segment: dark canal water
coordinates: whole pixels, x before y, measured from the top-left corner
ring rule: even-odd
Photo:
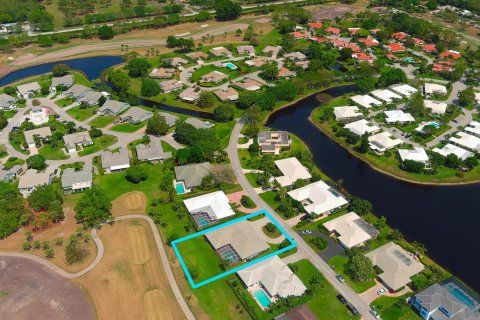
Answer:
[[[376,172],[363,162],[354,157],[323,134],[307,119],[318,103],[312,95],[290,107],[278,111],[271,116],[268,122],[270,127],[291,132],[300,137],[308,146],[313,154],[315,163],[328,175],[334,179],[343,178],[343,185],[350,193],[368,199],[372,202],[377,214],[385,216],[390,224],[401,231],[409,241],[417,240],[425,245],[431,257],[480,293],[480,184],[454,187],[437,187],[421,186],[402,182]],[[24,78],[49,72],[54,65],[60,63],[68,64],[71,68],[83,71],[89,79],[97,78],[104,69],[121,63],[121,58],[117,56],[101,56],[50,63],[18,70],[0,79],[0,87]],[[190,116],[212,119],[212,114],[189,110],[166,105],[147,100],[142,100],[143,104],[162,110],[180,113]],[[355,90],[353,86],[342,86],[324,91],[335,97]]]
[[[351,155],[325,135],[308,120],[311,113],[319,104],[312,95],[288,108],[282,109],[273,114],[268,121],[268,126],[276,129],[288,131],[300,137],[308,146],[313,154],[314,160],[318,167],[334,180],[341,178],[344,186],[350,193],[367,199],[371,201],[377,214],[385,216],[390,225],[401,230],[407,239],[425,244],[429,256],[480,293],[480,184],[472,185],[436,187],[415,185],[397,180],[371,169],[368,165]],[[353,86],[343,86],[324,91],[334,97],[342,95],[353,90]]]

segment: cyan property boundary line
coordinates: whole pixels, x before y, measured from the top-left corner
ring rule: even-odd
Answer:
[[[190,284],[195,289],[235,273],[250,266],[292,249],[296,247],[296,243],[276,220],[264,209],[247,215],[210,228],[175,240],[171,244],[173,249],[178,258],[184,272],[185,273]],[[290,245],[286,247],[251,261],[213,277],[197,283],[195,283],[177,247],[177,244],[203,235],[209,232],[220,229],[239,222],[264,214],[265,214],[278,229],[284,237],[290,241]]]

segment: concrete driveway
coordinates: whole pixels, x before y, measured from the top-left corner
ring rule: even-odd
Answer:
[[[318,254],[324,261],[328,263],[334,256],[336,256],[344,254],[345,250],[341,245],[332,238],[318,231],[314,231],[309,235],[304,235],[300,233],[302,232],[296,232],[303,238],[306,236],[311,236],[320,237],[324,239],[328,242],[328,244],[327,248],[319,253]]]

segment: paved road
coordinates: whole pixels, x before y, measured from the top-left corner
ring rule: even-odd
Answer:
[[[298,247],[298,251],[308,259],[344,297],[354,305],[365,319],[374,319],[369,312],[369,306],[367,302],[360,298],[347,284],[338,282],[335,277],[335,273],[326,262],[317,255],[314,250],[310,248],[296,232],[265,202],[259,196],[254,190],[246,178],[241,167],[237,146],[238,140],[243,125],[242,121],[238,121],[233,130],[230,138],[230,142],[227,151],[231,164],[236,176],[237,180],[249,197],[255,202],[258,207],[264,208],[270,212],[295,241]]]
[[[93,52],[98,53],[102,51],[115,50],[120,50],[123,45],[127,45],[130,49],[134,48],[158,46],[166,44],[166,38],[152,38],[150,39],[137,39],[119,40],[105,41],[100,43],[81,45],[52,52],[36,56],[30,59],[17,61],[12,62],[11,66],[19,66],[43,63],[47,61],[60,60],[72,56]],[[198,40],[207,35],[207,34],[215,36],[222,35],[226,32],[230,33],[236,31],[237,29],[246,30],[249,25],[245,23],[233,23],[231,24],[223,25],[204,29],[200,32],[185,37],[195,40]]]
[[[167,278],[171,286],[175,296],[187,319],[194,320],[195,318],[193,314],[184,300],[172,271],[164,246],[157,228],[155,224],[151,218],[145,215],[129,215],[118,217],[114,221],[120,221],[132,219],[143,219],[148,223],[152,231],[157,247],[158,252],[160,255]],[[84,269],[74,274],[67,272],[48,261],[40,257],[31,254],[18,252],[0,252],[0,256],[22,257],[39,263],[49,268],[64,278],[73,279],[81,277],[95,268],[100,262],[104,254],[104,247],[102,242],[98,236],[95,229],[92,229],[91,235],[93,240],[97,246],[97,255],[93,263]]]

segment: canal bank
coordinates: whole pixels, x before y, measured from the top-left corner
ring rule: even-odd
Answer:
[[[391,177],[375,170],[339,145],[318,129],[309,119],[312,112],[319,104],[313,95],[271,114],[265,125],[275,129],[289,131],[303,140],[313,154],[313,159],[317,166],[333,180],[342,179],[344,188],[351,194],[370,200],[378,214],[386,217],[389,225],[400,230],[409,241],[417,241],[425,245],[431,258],[464,281],[477,291],[480,291],[480,279],[477,271],[480,267],[480,260],[475,258],[480,242],[480,234],[477,229],[480,224],[480,216],[474,213],[479,212],[476,197],[480,192],[480,185],[432,186],[408,183]],[[334,97],[338,97],[354,90],[353,86],[341,86],[322,91]]]

